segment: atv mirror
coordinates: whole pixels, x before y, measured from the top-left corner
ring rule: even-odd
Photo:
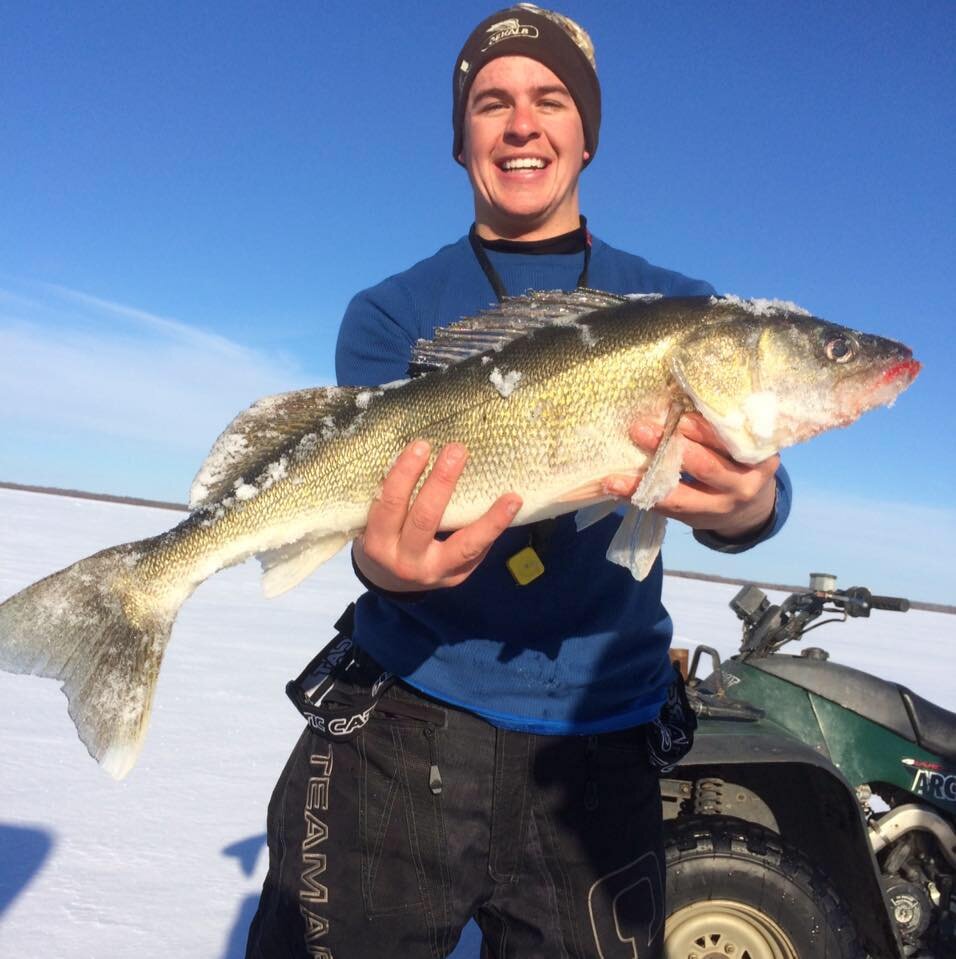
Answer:
[[[749,624],[754,623],[769,606],[769,601],[764,592],[755,586],[749,585],[743,587],[729,603],[731,608],[739,619]]]

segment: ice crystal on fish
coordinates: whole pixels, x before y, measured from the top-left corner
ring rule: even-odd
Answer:
[[[492,371],[489,378],[491,382],[503,398],[509,398],[517,386],[522,376],[521,371],[513,370],[503,374],[496,366]]]
[[[364,390],[356,395],[355,401],[356,407],[363,410],[367,408],[373,399],[378,396],[382,395],[382,390]]]
[[[235,484],[235,495],[238,500],[242,501],[246,501],[253,498],[258,495],[259,491],[258,487],[252,484],[247,483],[241,480],[237,480]]]
[[[794,302],[776,299],[759,298],[745,299],[732,294],[724,294],[718,297],[712,297],[711,302],[715,304],[726,304],[740,307],[759,317],[766,317],[789,313],[810,317],[811,313]]]
[[[246,452],[248,445],[247,437],[236,434],[226,434],[219,439],[194,480],[190,493],[190,502],[200,502],[209,495],[209,490],[223,480],[230,473],[233,463]]]

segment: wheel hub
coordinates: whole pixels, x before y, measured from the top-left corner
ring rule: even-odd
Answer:
[[[709,900],[688,905],[675,912],[667,921],[665,931],[664,954],[667,959],[800,959],[790,939],[775,921],[758,910],[744,903],[727,900]]]

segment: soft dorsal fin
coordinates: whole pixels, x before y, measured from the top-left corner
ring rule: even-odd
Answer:
[[[464,318],[446,327],[436,329],[431,339],[419,339],[412,352],[411,367],[417,372],[442,369],[468,358],[492,350],[499,350],[508,343],[537,329],[548,326],[569,324],[597,311],[617,306],[628,301],[627,297],[589,289],[580,289],[570,292],[553,291],[531,292],[526,295],[507,298],[498,305],[475,316]]]
[[[362,390],[355,388],[319,387],[295,391],[262,398],[235,418],[217,439],[193,481],[190,493],[190,509],[216,502],[235,490],[236,484],[246,480],[252,482],[272,466],[278,467],[283,454],[293,451],[306,435],[326,436],[349,425],[363,407],[359,400]]]

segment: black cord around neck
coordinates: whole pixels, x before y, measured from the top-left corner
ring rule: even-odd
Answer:
[[[477,232],[476,224],[472,224],[468,235],[469,243],[480,266],[491,286],[498,301],[501,302],[509,295],[499,274],[491,262],[481,238]],[[587,229],[585,216],[580,216],[580,230],[584,231],[584,244],[583,248],[584,258],[583,267],[576,284],[577,288],[587,287],[588,281],[588,276],[591,252],[591,237]],[[550,253],[547,249],[527,250],[528,252]],[[545,246],[550,241],[542,241]]]

